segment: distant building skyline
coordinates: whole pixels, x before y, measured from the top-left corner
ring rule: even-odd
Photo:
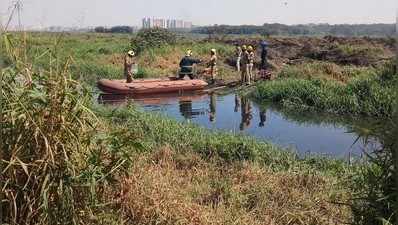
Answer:
[[[70,0],[66,1],[58,0],[22,0],[22,7],[20,13],[16,13],[9,26],[18,28],[19,24],[26,28],[40,28],[54,26],[72,27],[107,26],[125,25],[130,26],[140,26],[144,17],[155,17],[164,18],[171,17],[191,21],[197,26],[218,24],[239,25],[261,25],[265,23],[278,23],[290,25],[297,24],[321,23],[336,24],[361,24],[384,23],[394,23],[396,19],[397,0],[382,0],[378,1],[372,0],[284,0],[248,0],[244,2],[239,1],[221,0],[184,1],[180,0],[169,0],[165,1],[153,0],[140,1],[136,0],[117,0],[113,1],[105,0]],[[8,22],[15,0],[0,0],[0,24],[4,26]]]
[[[146,17],[142,19],[142,28],[151,28],[155,27],[167,29],[191,29],[193,25],[192,22],[182,20],[174,19],[155,18]]]

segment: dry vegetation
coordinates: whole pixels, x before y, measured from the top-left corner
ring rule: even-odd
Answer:
[[[120,202],[125,219],[132,224],[250,224],[339,224],[350,221],[350,210],[348,206],[334,204],[335,199],[341,201],[349,198],[348,191],[340,188],[335,178],[316,175],[309,173],[274,172],[250,162],[241,162],[226,164],[215,158],[204,160],[199,155],[192,153],[177,153],[167,147],[151,154],[140,155],[132,168],[130,176],[124,179]]]
[[[355,166],[349,167],[340,161],[327,159],[301,159],[270,144],[237,135],[206,131],[192,125],[182,124],[155,115],[143,113],[132,108],[118,110],[94,108],[90,94],[83,84],[75,81],[72,76],[81,75],[87,83],[102,76],[118,76],[120,55],[127,46],[119,44],[120,36],[100,36],[94,39],[90,35],[74,36],[52,36],[47,34],[34,36],[15,34],[7,34],[2,37],[0,52],[6,59],[6,69],[2,71],[2,81],[6,82],[1,94],[5,100],[1,101],[2,119],[1,165],[3,169],[0,175],[4,221],[8,224],[225,224],[339,224],[350,222],[355,218],[365,218],[379,216],[387,217],[390,211],[379,213],[384,206],[377,207],[367,216],[368,209],[360,201],[358,207],[364,210],[359,213],[351,210],[345,203],[350,203],[350,187],[345,180],[353,177],[357,179],[357,191],[361,192],[374,176],[365,177],[358,173]],[[142,53],[143,64],[154,67],[174,62],[187,46],[182,44],[180,47],[170,46]],[[192,49],[201,57],[206,57],[209,48],[214,43],[202,43]],[[231,46],[219,45],[221,60],[231,52]],[[316,71],[335,71],[334,66],[314,64]],[[370,173],[374,172],[371,167],[365,167]],[[177,49],[178,54],[167,55]],[[386,168],[386,174],[390,174],[390,167]],[[377,196],[370,203],[379,201]],[[159,67],[167,71],[168,67]],[[387,78],[393,73],[386,73]]]

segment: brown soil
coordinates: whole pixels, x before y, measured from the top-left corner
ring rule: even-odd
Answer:
[[[266,38],[269,43],[268,54],[269,63],[274,70],[279,70],[284,64],[297,64],[313,60],[318,60],[335,63],[339,65],[372,66],[376,66],[393,57],[395,50],[395,39],[387,38],[351,37],[353,38],[325,36],[326,37],[276,37]],[[224,42],[228,44],[251,45],[257,48],[257,56],[260,55],[259,39],[235,39]],[[232,65],[231,58],[227,63]]]

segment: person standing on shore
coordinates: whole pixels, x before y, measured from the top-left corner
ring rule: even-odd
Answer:
[[[269,71],[268,70],[267,53],[268,53],[267,48],[268,44],[266,41],[262,41],[261,40],[260,45],[262,49],[261,54],[261,61],[259,74],[262,80],[263,79],[270,79],[271,77],[271,75]]]
[[[240,66],[242,54],[242,49],[238,44],[236,47],[236,68],[239,73],[240,71]]]
[[[247,71],[247,84],[251,85],[251,80],[254,80],[253,72],[254,62],[255,57],[254,50],[252,46],[249,46],[248,49],[248,54]]]
[[[133,66],[135,66],[135,62],[134,58],[135,54],[134,51],[130,50],[126,55],[124,59],[124,74],[126,78],[126,83],[132,83],[133,79]]]
[[[241,84],[245,84],[247,81],[247,70],[248,58],[248,54],[246,45],[243,45],[242,47],[241,64],[242,64],[241,71]]]
[[[211,49],[210,53],[211,55],[210,61],[208,62],[208,66],[209,72],[211,76],[211,82],[214,83],[215,81],[215,77],[217,74],[217,68],[216,66],[217,62],[216,49]]]

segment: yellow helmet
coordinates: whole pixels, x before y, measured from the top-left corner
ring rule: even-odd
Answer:
[[[192,50],[188,49],[186,52],[186,56],[192,56]]]
[[[134,56],[135,54],[136,53],[132,50],[130,50],[130,52],[129,50],[127,54],[130,56]]]
[[[248,51],[253,51],[253,47],[252,46],[248,46]]]
[[[211,52],[215,54],[216,54],[216,49],[211,49]]]
[[[242,45],[242,50],[246,50],[247,48],[247,46],[246,45]]]

